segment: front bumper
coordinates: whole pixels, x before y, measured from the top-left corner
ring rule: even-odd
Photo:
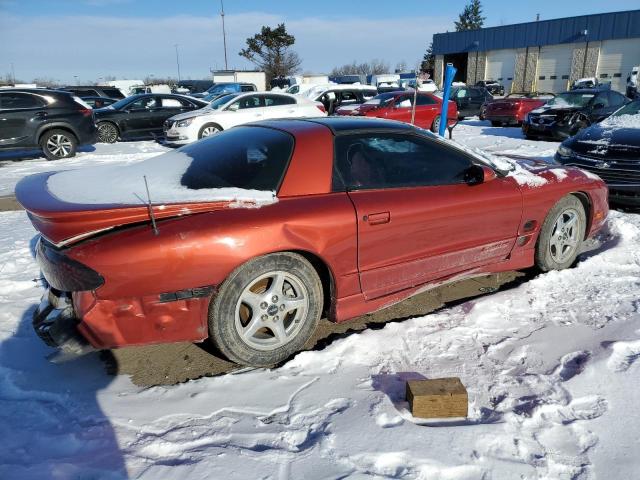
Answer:
[[[80,334],[77,329],[79,321],[76,316],[70,294],[56,290],[52,288],[48,288],[43,295],[40,303],[33,314],[33,326],[36,333],[45,344],[55,348],[59,348],[66,353],[81,354],[94,350]]]

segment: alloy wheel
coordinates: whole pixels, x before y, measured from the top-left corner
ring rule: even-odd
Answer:
[[[71,141],[67,136],[60,134],[55,134],[48,138],[46,143],[46,147],[50,153],[54,156],[58,158],[62,158],[68,156],[71,151],[72,151],[73,145]]]
[[[243,342],[250,347],[257,350],[266,351],[274,350],[288,343],[296,337],[303,325],[309,309],[309,295],[307,289],[302,280],[295,275],[282,271],[273,271],[258,277],[250,283],[242,292],[238,300],[235,311],[235,328]]]
[[[103,123],[98,125],[98,135],[100,142],[107,143],[114,143],[117,139],[118,134],[116,128],[112,125],[108,123]]]
[[[549,251],[552,258],[555,262],[561,264],[567,261],[574,253],[579,241],[578,235],[581,230],[580,219],[578,212],[572,208],[565,210],[559,215],[554,224],[549,242]]]
[[[216,133],[219,131],[216,127],[212,126],[208,126],[202,129],[201,138],[204,138]]]

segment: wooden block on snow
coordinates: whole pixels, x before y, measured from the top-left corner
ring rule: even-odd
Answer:
[[[466,389],[459,378],[453,377],[451,378],[446,378],[426,380],[411,380],[407,381],[406,395],[412,415],[419,418],[436,418],[459,417],[466,417],[468,410],[468,395]]]

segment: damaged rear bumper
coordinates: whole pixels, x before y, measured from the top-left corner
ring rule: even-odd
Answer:
[[[33,313],[33,326],[36,333],[44,343],[51,347],[58,348],[66,354],[81,355],[95,350],[80,334],[77,329],[79,321],[75,314],[70,294],[52,288],[48,288],[44,294],[39,305]]]

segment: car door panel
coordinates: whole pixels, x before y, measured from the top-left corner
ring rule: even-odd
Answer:
[[[358,264],[363,292],[368,300],[504,259],[508,256],[514,245],[521,219],[522,209],[521,193],[514,180],[508,177],[473,186],[465,184],[382,190],[353,191],[349,193],[357,212],[358,236]]]

